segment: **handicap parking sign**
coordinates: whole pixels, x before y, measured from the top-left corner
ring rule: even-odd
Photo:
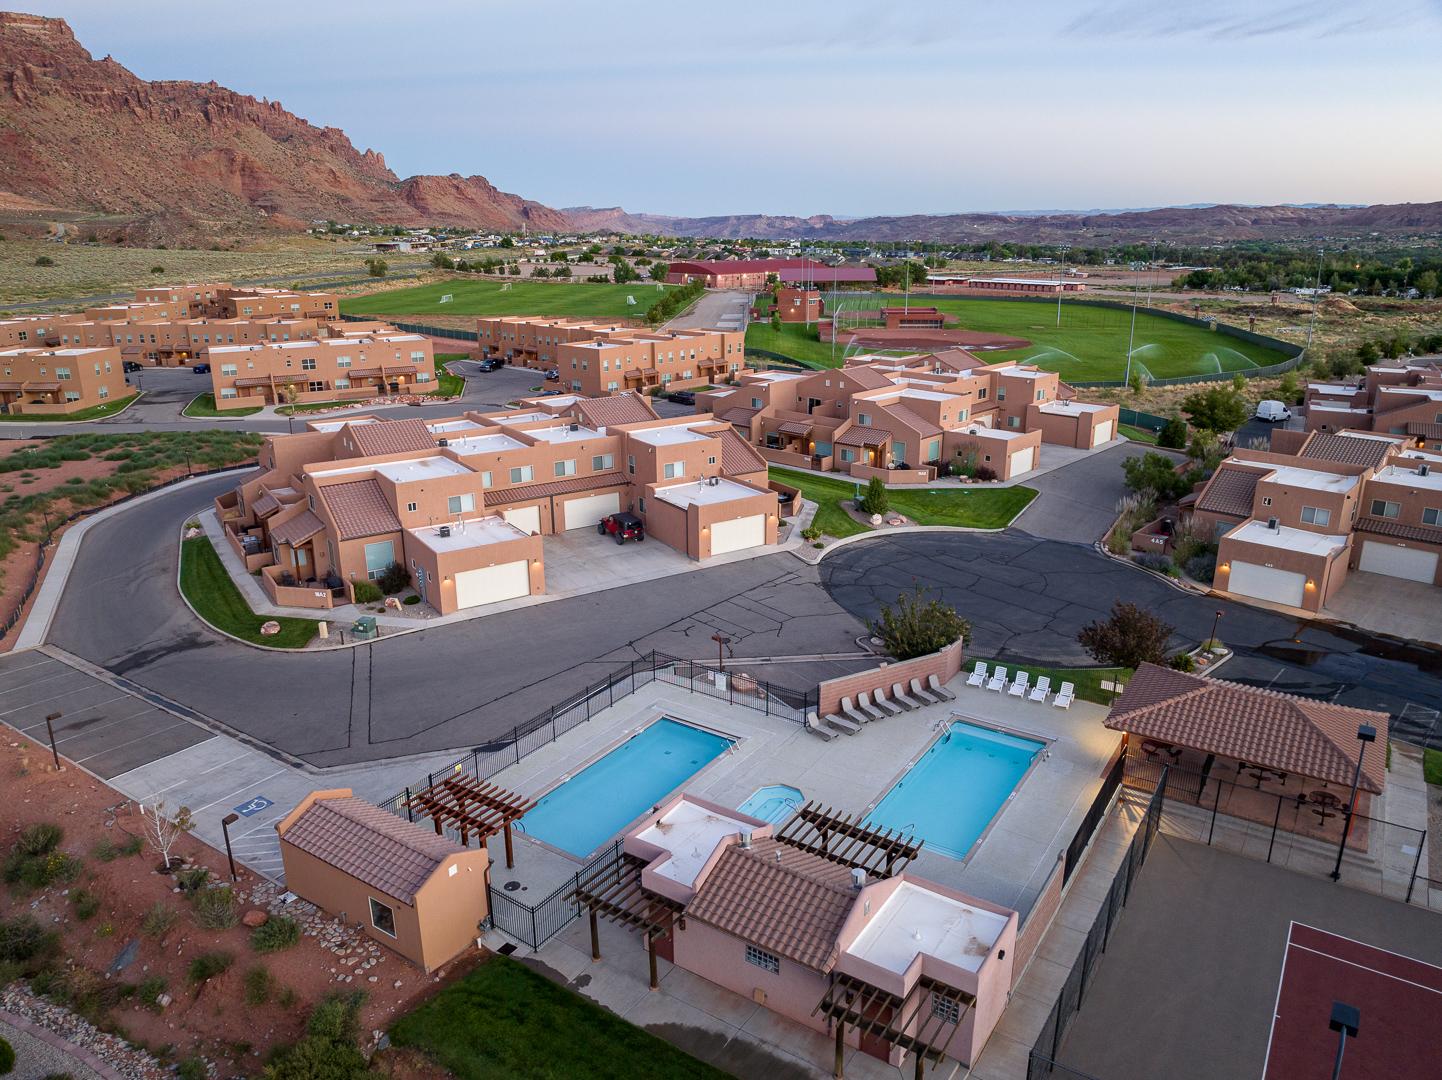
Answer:
[[[244,817],[249,817],[273,805],[273,801],[263,796],[255,796],[250,800],[233,808],[235,812]]]

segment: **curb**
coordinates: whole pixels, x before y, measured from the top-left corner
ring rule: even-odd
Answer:
[[[95,417],[85,420],[67,420],[54,414],[37,415],[33,414],[17,414],[21,419],[13,421],[15,426],[23,426],[28,423],[39,424],[51,423],[74,427],[113,420],[127,412],[143,398],[146,392],[137,390],[123,408],[116,412],[100,417]],[[6,420],[5,424],[13,423]]]
[[[798,559],[810,565],[817,565],[834,550],[852,543],[898,535],[922,533],[973,533],[992,534],[1004,532],[1013,527],[1017,521],[1036,500],[1035,497],[1003,526],[992,528],[953,526],[916,526],[912,525],[877,529],[834,540],[822,549],[802,548],[792,552]]]

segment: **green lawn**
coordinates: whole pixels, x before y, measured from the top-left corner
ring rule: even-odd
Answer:
[[[1282,353],[1223,334],[1140,311],[1136,315],[1135,337],[1131,338],[1131,311],[1064,302],[1058,328],[1055,304],[998,300],[917,298],[912,303],[937,307],[947,314],[949,326],[1026,338],[1032,344],[1024,348],[980,352],[987,361],[1019,360],[1035,364],[1076,382],[1121,379],[1124,373],[1128,342],[1133,340],[1133,366],[1158,379],[1196,374],[1239,371],[1281,362],[1287,358]],[[778,334],[767,324],[752,324],[747,333],[748,346],[781,353],[813,366],[831,366],[831,345],[819,342],[815,329],[786,325]],[[875,303],[897,303],[898,297],[882,296]]]
[[[280,633],[269,638],[260,634],[260,627],[266,618],[253,612],[225,570],[209,539],[205,537],[196,537],[182,541],[180,586],[185,597],[205,621],[220,630],[250,642],[278,648],[303,648],[317,632],[316,620],[279,616]]]
[[[659,294],[655,282],[634,282],[621,285],[567,282],[546,283],[521,279],[502,280],[484,278],[475,280],[458,279],[341,300],[343,314],[396,316],[453,315],[556,315],[612,317],[643,316]],[[449,293],[454,299],[444,304],[439,299]],[[627,303],[628,297],[636,299],[634,306]],[[502,284],[510,285],[502,292]]]
[[[1423,765],[1424,769],[1424,778],[1426,783],[1436,785],[1442,785],[1442,751],[1424,747]]]
[[[1005,488],[954,488],[890,490],[891,508],[920,525],[938,525],[977,528],[1002,528],[1008,525],[1036,495],[1035,490],[1021,486]],[[822,477],[783,468],[770,468],[771,478],[801,489],[803,497],[817,503],[818,511],[813,525],[826,535],[841,538],[871,531],[869,527],[852,519],[841,506],[842,501],[854,498],[858,485],[850,479]]]
[[[1050,677],[1052,693],[1058,690],[1063,682],[1072,682],[1075,687],[1075,696],[1080,699],[1103,705],[1111,705],[1113,693],[1100,687],[1102,681],[1127,683],[1133,674],[1131,668],[1089,667],[1082,668],[1050,667],[1011,661],[1000,661],[1008,670],[1008,679],[1013,681],[1019,671],[1024,670],[1030,674],[1033,687],[1041,676]],[[993,670],[998,661],[968,655],[964,665],[964,673],[969,674],[978,661],[986,663]]]
[[[1134,441],[1145,443],[1151,445],[1157,445],[1158,438],[1157,433],[1148,429],[1126,424],[1119,424],[1118,433]]]
[[[95,406],[68,414],[0,414],[0,422],[30,423],[75,422],[91,420],[115,415],[127,408],[141,396],[138,392],[108,403]]]
[[[574,1077],[589,1080],[722,1080],[729,1075],[700,1061],[572,991],[554,983],[512,959],[496,955],[392,1025],[390,1033],[393,1044],[422,1050],[460,1080],[560,1080]]]
[[[213,393],[205,393],[197,396],[182,411],[183,416],[195,418],[239,417],[249,416],[261,411],[261,406],[227,410],[217,410]]]

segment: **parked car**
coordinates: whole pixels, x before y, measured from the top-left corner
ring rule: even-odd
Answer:
[[[669,396],[671,400],[679,404],[690,406],[695,404],[696,398],[694,392],[690,391],[682,390],[673,392]]]
[[[1263,400],[1258,403],[1255,415],[1257,419],[1269,422],[1284,422],[1290,419],[1292,415],[1291,411],[1279,400]]]
[[[192,365],[192,372],[199,374],[207,374],[211,372],[211,364],[203,362]]]
[[[630,540],[638,542],[644,541],[644,524],[638,516],[629,512],[621,512],[602,518],[597,527],[599,535],[611,534],[618,545]]]
[[[478,371],[487,373],[498,370],[501,364],[495,360],[490,358],[479,361],[478,366]]]
[[[544,378],[548,381],[559,381],[560,377],[558,370],[552,369],[546,371]]]
[[[128,374],[134,372],[142,370],[143,366],[138,362],[126,360],[127,361],[123,361],[123,372]]]

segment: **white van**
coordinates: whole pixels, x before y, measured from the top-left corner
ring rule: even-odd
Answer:
[[[1257,419],[1269,422],[1284,422],[1291,418],[1291,412],[1281,401],[1273,400],[1264,400],[1258,403],[1255,414]]]

